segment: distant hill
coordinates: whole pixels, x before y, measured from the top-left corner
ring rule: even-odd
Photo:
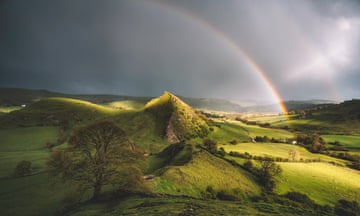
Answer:
[[[15,88],[0,88],[0,106],[20,106],[24,104],[26,105],[44,98],[55,97],[63,97],[89,101],[90,102],[100,104],[104,104],[119,101],[134,101],[138,104],[144,104],[152,98],[150,97],[141,97],[133,96],[113,95],[101,94],[97,95],[75,94],[67,94],[45,90],[38,90]],[[279,108],[278,104],[270,104],[266,105],[262,104],[258,105],[241,105],[225,99],[203,98],[196,98],[176,96],[191,106],[197,109],[201,109],[217,111],[230,112],[271,113],[279,112]],[[284,103],[289,111],[293,110],[309,108],[313,107],[319,104],[331,104],[336,103],[335,101],[325,100],[307,100],[297,101],[285,101]]]
[[[325,104],[333,104],[337,103],[336,101],[326,100],[291,100],[289,101],[284,101],[283,103],[287,109],[289,111],[312,108],[318,106],[316,105]],[[268,112],[271,113],[278,112],[279,110],[279,105],[277,104],[270,104],[266,105],[259,105],[244,107],[243,110],[247,112],[264,113]]]
[[[177,97],[169,92],[165,92],[161,97],[155,98],[148,102],[145,106],[145,111],[152,113],[155,116],[156,120],[159,124],[158,131],[167,141],[172,143],[191,138],[196,137],[202,137],[206,136],[209,132],[209,127],[206,121],[206,117],[202,116],[200,113],[196,113],[192,108]]]
[[[309,107],[301,109],[298,109],[294,111],[297,115],[291,118],[287,125],[281,122],[273,124],[271,126],[280,127],[289,127],[296,130],[306,132],[325,134],[337,134],[356,135],[360,134],[359,128],[360,128],[360,99],[352,99],[354,100],[345,101],[339,104],[319,104]]]
[[[18,88],[0,88],[0,106],[19,106],[25,104],[25,105],[44,98],[57,97],[72,98],[76,99],[85,100],[94,103],[107,103],[115,101],[129,100],[144,101],[148,101],[151,97],[140,97],[130,96],[114,95],[100,94],[96,95],[76,94],[69,94],[54,92],[43,90],[24,89]]]

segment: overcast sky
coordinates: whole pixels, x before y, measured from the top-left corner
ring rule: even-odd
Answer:
[[[250,63],[236,49],[240,49],[260,67],[283,99],[341,99],[360,98],[360,1],[340,0],[318,0],[314,1],[300,0],[171,0],[164,1],[148,0],[30,0],[1,0],[0,8],[0,87],[19,87],[41,89],[72,93],[104,93],[124,95],[156,96],[167,90],[179,95],[195,97],[225,98],[239,100],[251,99],[273,101],[274,95]]]

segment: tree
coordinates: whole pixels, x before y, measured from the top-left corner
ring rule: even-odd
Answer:
[[[112,185],[117,186],[121,189],[133,189],[142,184],[142,172],[136,164],[144,156],[140,152],[136,150],[134,146],[129,140],[123,130],[112,122],[104,121],[75,129],[68,142],[68,147],[62,150],[54,151],[47,163],[48,170],[50,175],[58,177],[64,181],[76,184],[80,193],[92,189],[93,191],[93,199],[98,199],[100,193],[104,185]]]
[[[298,151],[294,149],[289,149],[288,154],[288,159],[294,161],[298,159],[299,155]]]
[[[212,153],[216,153],[217,151],[217,141],[209,139],[204,139],[203,141],[203,145]]]
[[[272,191],[275,186],[276,183],[275,182],[274,177],[279,176],[282,172],[282,168],[273,161],[269,159],[271,158],[265,158],[264,160],[260,160],[260,168],[258,171],[258,175],[260,178],[261,183],[263,183],[265,187],[266,190],[271,191]]]
[[[23,177],[24,176],[30,175],[32,171],[32,163],[29,161],[24,160],[20,161],[16,166],[15,171],[15,176]]]

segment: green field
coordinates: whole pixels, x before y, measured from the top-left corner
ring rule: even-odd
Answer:
[[[285,159],[289,159],[289,151],[294,149],[297,153],[296,161],[317,160],[328,162],[333,162],[340,165],[345,165],[349,162],[343,160],[331,157],[321,154],[315,154],[310,152],[304,148],[296,145],[289,144],[267,143],[241,143],[243,144],[231,145],[221,145],[227,153],[231,151],[236,152],[243,153],[247,152],[252,155],[270,157],[275,157],[273,158],[279,157]]]
[[[287,121],[288,119],[292,117],[292,115],[272,115],[266,116],[267,115],[263,116],[251,116],[247,117],[247,120],[254,121],[256,121],[258,123],[268,123],[272,124],[274,123]]]
[[[57,127],[28,127],[26,128],[4,129],[0,130],[0,152],[15,151],[24,151],[44,149],[46,148],[46,142],[55,142],[57,139],[59,128]]]
[[[341,146],[347,149],[353,150],[360,151],[360,136],[355,136],[337,135],[322,135],[322,136],[325,140],[327,143],[336,141],[340,142]],[[330,146],[332,145],[327,145]]]
[[[240,143],[243,142],[247,142],[251,141],[251,139],[248,134],[247,130],[246,130],[240,125],[232,124],[228,122],[217,122],[213,132],[209,135],[209,138],[213,139],[223,144],[229,143],[230,141],[235,140]]]
[[[279,180],[280,183],[276,189],[276,192],[281,194],[290,191],[296,191],[305,193],[312,199],[318,203],[323,204],[328,204],[332,205],[339,199],[355,200],[360,203],[360,172],[348,168],[336,166],[326,163],[279,163],[283,170],[282,175]]]
[[[273,137],[278,139],[282,139],[293,138],[293,134],[290,132],[285,130],[273,128],[268,128],[262,127],[255,125],[248,125],[238,121],[230,121],[232,124],[241,126],[243,129],[244,130],[248,132],[249,136],[250,136],[253,138],[257,136],[267,136],[271,138]]]
[[[0,210],[3,215],[51,215],[62,206],[62,200],[66,191],[64,187],[51,187],[51,182],[45,172],[45,163],[50,154],[46,147],[46,142],[56,142],[58,134],[58,127],[30,127],[28,128],[22,128],[6,129],[0,130],[0,183],[2,186],[0,189]],[[29,160],[32,164],[32,175],[24,177],[14,177],[14,171],[17,163],[23,160]],[[57,191],[55,194],[53,191]]]

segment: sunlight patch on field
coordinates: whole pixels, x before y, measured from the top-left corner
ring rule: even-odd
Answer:
[[[282,167],[283,171],[282,175],[279,180],[279,184],[276,188],[276,193],[283,194],[290,191],[295,191],[304,193],[319,204],[334,204],[339,199],[343,199],[360,201],[360,172],[349,168],[336,166],[326,163],[277,163]]]

